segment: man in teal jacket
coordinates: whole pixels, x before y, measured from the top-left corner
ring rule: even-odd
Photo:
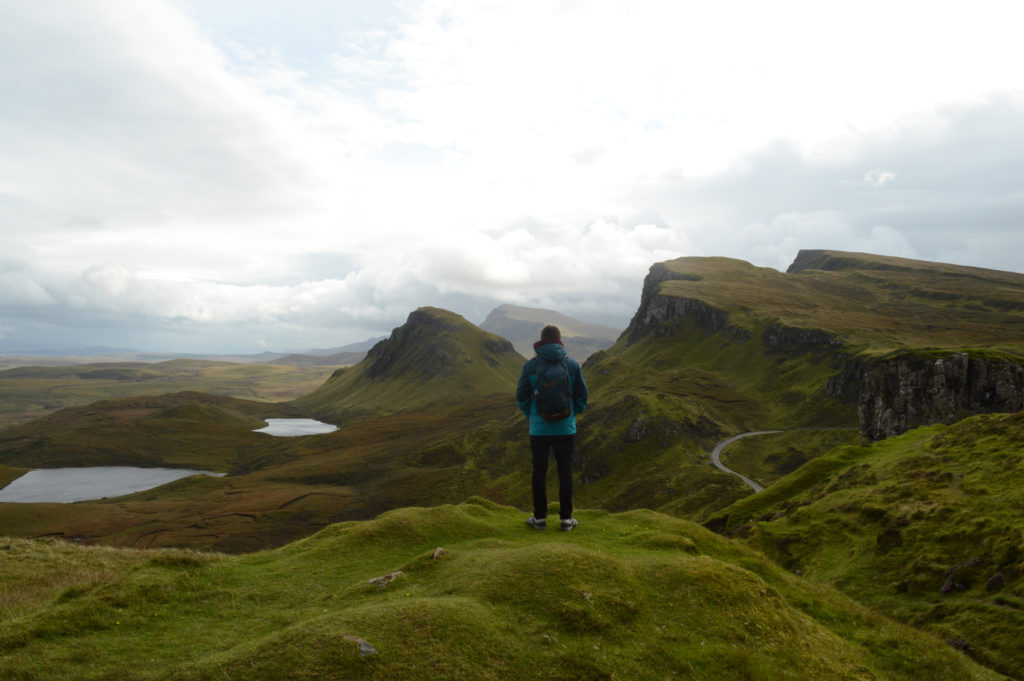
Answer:
[[[546,479],[550,452],[554,452],[559,480],[560,528],[564,531],[573,530],[578,524],[572,515],[573,480],[571,466],[575,446],[576,426],[576,414],[583,412],[587,406],[588,390],[578,363],[567,355],[562,343],[560,331],[556,326],[547,326],[542,329],[540,341],[534,344],[536,356],[525,363],[517,387],[516,397],[519,408],[529,419],[529,430],[532,459],[532,490],[534,513],[526,522],[535,529],[546,529],[547,499]],[[538,372],[550,363],[563,365],[568,373],[568,392],[571,397],[568,416],[554,420],[546,420],[538,412],[534,397],[537,386]]]

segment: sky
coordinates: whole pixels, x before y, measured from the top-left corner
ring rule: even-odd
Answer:
[[[858,251],[1022,272],[1024,259],[1024,6],[1017,1],[879,1],[415,0],[0,0],[0,354],[103,346],[160,352],[251,353],[336,347],[387,334],[420,305],[448,308],[478,324],[500,303],[540,307],[622,329],[636,310],[644,276],[652,264],[680,256],[726,256],[785,271],[801,248]]]

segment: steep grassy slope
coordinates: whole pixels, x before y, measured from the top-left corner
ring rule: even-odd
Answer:
[[[198,360],[173,360],[156,363],[129,362],[84,364],[56,367],[26,366],[0,371],[0,427],[35,419],[65,407],[82,406],[101,400],[189,391],[262,401],[284,401],[304,395],[321,385],[339,365],[326,362],[323,358],[312,358],[321,363],[307,366],[286,366],[275,364],[244,364]]]
[[[295,401],[295,407],[336,423],[360,417],[441,406],[448,406],[490,395],[513,394],[523,360],[507,340],[485,332],[454,313],[434,308],[421,308],[410,314],[406,324],[394,330],[390,337],[374,346],[363,361],[353,367],[338,371],[316,391]]]
[[[791,570],[842,589],[864,603],[933,632],[963,648],[984,663],[1018,678],[1024,678],[1024,653],[1019,646],[1024,621],[1024,412],[1010,415],[977,415],[951,427],[933,426],[867,446],[841,448],[806,465],[776,483],[765,492],[736,503],[708,524],[730,535],[741,536]]]
[[[476,499],[464,505],[394,511],[371,522],[338,524],[283,549],[240,557],[171,552],[124,551],[12,540],[2,545],[7,559],[1,562],[0,675],[13,679],[206,679],[400,678],[405,679],[739,679],[1000,679],[939,641],[879,617],[827,588],[815,587],[782,571],[759,555],[689,523],[650,512],[581,513],[582,527],[572,534],[528,530],[520,512]]]
[[[840,370],[843,360],[827,347],[798,352],[770,347],[763,340],[767,325],[762,323],[739,332],[724,328],[709,334],[696,317],[685,316],[665,322],[670,332],[654,329],[639,333],[591,359],[583,369],[592,388],[592,407],[580,422],[581,492],[591,504],[616,509],[640,506],[656,508],[697,520],[751,492],[739,479],[710,467],[708,453],[715,443],[732,434],[761,429],[780,429],[807,426],[854,426],[857,422],[855,405],[823,395],[829,377]],[[820,446],[804,448],[796,456],[804,461],[822,450]]]

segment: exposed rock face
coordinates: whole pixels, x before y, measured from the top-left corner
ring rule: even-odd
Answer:
[[[949,424],[976,413],[1013,412],[1024,409],[1024,368],[1007,360],[973,357],[966,353],[957,353],[944,358],[932,359],[905,357],[865,364],[852,361],[826,385],[826,394],[848,401],[855,397],[857,401],[861,434],[873,441],[897,435],[919,426],[937,423]]]
[[[659,295],[658,288],[662,282],[670,280],[696,280],[695,276],[675,273],[660,263],[652,266],[644,282],[640,305],[625,333],[628,345],[651,333],[656,336],[671,334],[671,328],[666,323],[687,317],[693,321],[708,334],[716,333],[726,327],[728,315],[725,311],[714,307],[701,300]]]
[[[843,345],[842,341],[831,334],[820,330],[788,327],[772,324],[766,328],[762,336],[762,341],[767,349],[775,351],[804,351],[825,348],[838,348]]]

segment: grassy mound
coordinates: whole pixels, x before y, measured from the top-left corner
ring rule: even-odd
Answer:
[[[783,571],[762,556],[691,523],[644,510],[624,513],[584,512],[577,532],[535,531],[524,526],[521,512],[478,499],[456,506],[400,509],[371,521],[341,523],[280,549],[243,556],[86,548],[46,541],[3,540],[0,578],[8,595],[0,621],[0,676],[12,679],[74,678],[87,679],[310,679],[314,678],[491,679],[654,679],[677,678],[714,679],[1000,679],[937,639],[879,617],[828,588],[816,587]],[[61,580],[50,583],[44,572],[60,566]]]

